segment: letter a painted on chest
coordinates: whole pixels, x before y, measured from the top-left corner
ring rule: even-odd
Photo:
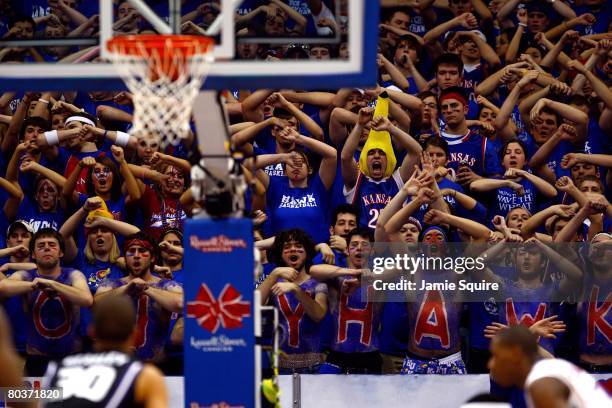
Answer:
[[[442,348],[450,348],[450,338],[447,313],[442,295],[439,290],[427,291],[427,292],[420,306],[415,327],[414,339],[416,344],[420,344],[424,337],[434,338],[439,340]]]

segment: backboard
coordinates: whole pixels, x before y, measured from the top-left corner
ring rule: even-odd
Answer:
[[[215,61],[204,85],[204,89],[258,89],[262,88],[325,89],[337,89],[341,87],[363,87],[375,85],[376,79],[376,60],[379,13],[379,2],[375,0],[325,0],[321,1],[337,19],[337,27],[327,35],[321,36],[317,28],[316,18],[311,17],[310,26],[315,26],[314,34],[305,30],[301,33],[291,32],[268,35],[267,31],[258,29],[268,23],[269,12],[260,12],[259,20],[253,19],[243,26],[245,16],[267,7],[272,3],[278,4],[280,0],[219,0],[220,13],[201,30],[208,35],[216,36]],[[0,64],[0,90],[74,90],[97,91],[126,89],[112,65],[106,61],[106,42],[117,34],[113,27],[121,18],[111,0],[99,0],[99,30],[95,35],[99,47],[96,62]],[[146,1],[129,0],[117,2],[136,9],[143,25],[163,34],[169,34],[178,30],[171,28],[180,26],[181,10],[174,14],[171,10],[182,1],[172,0]],[[337,50],[341,43],[349,53],[341,57],[337,55],[328,60],[314,59],[286,59],[288,46],[308,51],[318,44],[326,44]],[[242,59],[236,51],[242,44],[253,44],[259,50],[268,49],[266,58]],[[284,4],[300,11],[308,10],[309,0],[281,0]],[[289,21],[292,17],[285,14],[285,20]],[[191,2],[183,0],[183,7]],[[189,11],[182,9],[183,16]]]

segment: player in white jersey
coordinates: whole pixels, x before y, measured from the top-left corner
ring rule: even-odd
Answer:
[[[538,408],[556,407],[579,408],[595,407],[597,408],[612,407],[612,400],[589,373],[567,361],[553,358],[543,359],[540,353],[536,337],[525,326],[519,325],[502,330],[491,342],[491,357],[489,361],[489,367],[492,378],[500,385],[505,387],[516,386],[524,390],[527,403],[529,407]]]

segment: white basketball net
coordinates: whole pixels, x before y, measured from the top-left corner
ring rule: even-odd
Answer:
[[[169,144],[178,145],[181,139],[189,136],[191,132],[190,123],[193,102],[197,96],[214,60],[211,46],[208,51],[194,43],[196,51],[192,57],[184,58],[181,48],[173,48],[171,38],[165,41],[163,55],[156,49],[147,49],[143,43],[136,44],[140,49],[140,55],[129,55],[121,44],[110,50],[110,58],[128,88],[133,95],[133,123],[129,133],[139,138],[159,135],[163,148]]]

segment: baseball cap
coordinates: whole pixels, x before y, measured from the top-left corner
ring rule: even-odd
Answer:
[[[34,229],[32,227],[30,223],[23,220],[17,220],[13,222],[8,226],[7,233],[6,232],[7,238],[17,227],[21,227],[31,234],[35,233],[34,232]]]

